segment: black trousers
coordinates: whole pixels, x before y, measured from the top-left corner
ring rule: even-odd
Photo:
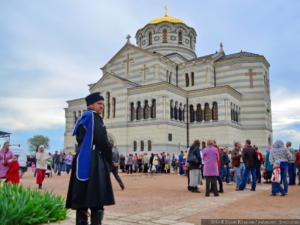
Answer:
[[[206,181],[206,196],[210,196],[209,195],[211,191],[212,190],[215,196],[218,195],[217,186],[217,181],[216,183],[217,177],[213,176],[207,176],[205,177]]]
[[[112,170],[112,172],[115,178],[121,187],[124,186],[122,181],[119,175],[118,174],[118,167],[113,167]]]

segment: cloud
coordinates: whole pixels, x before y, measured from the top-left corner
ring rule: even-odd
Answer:
[[[31,130],[43,128],[48,128],[56,126],[60,126],[65,123],[64,118],[64,113],[63,109],[64,105],[64,99],[31,98],[9,97],[4,98],[0,98],[0,109],[1,113],[0,122],[2,128],[5,128],[5,130]]]
[[[286,130],[281,130],[277,132],[277,131],[274,132],[274,136],[278,138],[276,139],[281,139],[285,141],[291,141],[292,143],[296,143],[297,146],[300,142],[300,132],[299,130],[291,129],[284,129]]]
[[[274,140],[280,139],[284,141],[292,141],[296,146],[300,144],[300,132],[298,128],[300,121],[300,114],[299,116],[300,108],[300,98],[299,93],[290,90],[282,87],[277,87],[272,96],[272,106],[273,128],[273,132]]]
[[[293,92],[289,91],[286,89],[282,88],[278,88],[274,93],[272,96],[272,108],[273,124],[273,128],[276,130],[281,130],[285,129],[285,128],[297,123],[300,123],[300,97],[298,93]]]

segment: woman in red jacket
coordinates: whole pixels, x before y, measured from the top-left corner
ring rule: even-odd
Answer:
[[[8,166],[9,168],[7,172],[7,177],[5,182],[15,184],[19,184],[20,180],[19,171],[20,166],[19,168],[18,158],[17,155],[14,155],[12,159],[8,161]]]

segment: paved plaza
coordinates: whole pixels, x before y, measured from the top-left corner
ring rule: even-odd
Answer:
[[[289,194],[284,197],[278,196],[274,197],[270,196],[270,185],[264,184],[258,184],[256,193],[248,190],[237,192],[234,190],[235,186],[224,184],[225,192],[218,197],[204,197],[204,185],[200,186],[201,193],[191,193],[186,190],[186,186],[187,182],[186,177],[173,174],[169,175],[163,174],[146,175],[140,174],[129,175],[125,174],[121,174],[126,187],[122,192],[113,178],[113,182],[116,204],[106,208],[105,216],[103,225],[128,225],[135,224],[156,225],[161,224],[184,225],[201,224],[201,219],[300,219],[300,185],[289,187]],[[67,188],[69,179],[68,175],[64,174],[61,176],[52,175],[54,176],[46,179],[44,183],[44,189],[66,197]],[[57,224],[66,225],[75,224],[75,216],[74,211],[70,211],[66,220],[49,224],[53,225]],[[35,180],[29,171],[22,180],[23,185],[36,188]]]

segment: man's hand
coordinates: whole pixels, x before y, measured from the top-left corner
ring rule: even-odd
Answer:
[[[113,163],[114,168],[115,167],[118,167],[119,165],[119,163]]]

